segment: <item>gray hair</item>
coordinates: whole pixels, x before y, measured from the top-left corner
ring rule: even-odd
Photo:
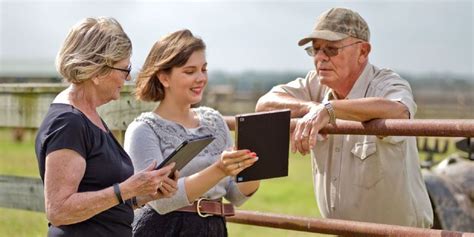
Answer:
[[[116,63],[131,56],[132,50],[132,45],[129,38],[122,28],[118,21],[113,18],[107,17],[99,17],[97,18],[85,18],[72,27],[56,57],[56,66],[57,70],[64,78],[68,82],[78,84],[95,76],[108,74],[112,70],[106,66],[112,66]]]

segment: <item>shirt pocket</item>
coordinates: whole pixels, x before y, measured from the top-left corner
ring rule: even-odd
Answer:
[[[364,142],[359,142],[355,143],[351,151],[353,155],[354,161],[354,175],[353,180],[355,185],[363,187],[369,189],[378,183],[383,177],[383,170],[381,166],[381,162],[377,152],[377,147],[376,142],[371,142],[366,141]]]

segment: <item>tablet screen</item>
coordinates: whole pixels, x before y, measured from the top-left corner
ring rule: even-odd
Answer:
[[[213,135],[208,135],[194,138],[183,141],[167,158],[156,167],[157,170],[173,162],[176,163],[171,173],[170,177],[173,175],[175,170],[180,170],[187,164],[197,155],[208,145],[215,139]]]

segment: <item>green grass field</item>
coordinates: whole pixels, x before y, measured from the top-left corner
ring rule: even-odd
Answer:
[[[303,157],[291,153],[290,164],[289,177],[275,179],[262,181],[259,191],[247,202],[238,209],[251,210],[309,217],[320,217],[317,205],[314,198],[313,189],[311,178],[311,168],[309,156]],[[0,174],[39,177],[36,159],[34,152],[34,132],[26,132],[25,139],[22,143],[15,143],[11,137],[11,130],[0,129]],[[20,210],[0,208],[0,236],[45,236],[47,229],[47,223],[44,213],[40,213]],[[303,232],[291,231],[246,225],[228,223],[229,236],[270,236],[274,237],[293,236],[297,237],[302,236],[328,236],[326,235],[316,235]],[[451,143],[448,154],[454,151],[454,147]],[[438,155],[438,159],[446,155]],[[424,153],[420,155],[424,158]]]

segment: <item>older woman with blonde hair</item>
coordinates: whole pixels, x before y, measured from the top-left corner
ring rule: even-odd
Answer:
[[[258,159],[257,154],[249,150],[235,150],[226,124],[219,112],[207,107],[191,107],[201,101],[208,80],[204,41],[194,36],[189,30],[181,30],[168,35],[157,41],[151,50],[137,79],[136,95],[139,100],[160,102],[153,111],[144,113],[131,123],[126,131],[124,147],[131,157],[136,170],[143,168],[153,161],[161,161],[166,157],[184,140],[212,134],[216,139],[180,171],[182,176],[178,181],[178,191],[173,197],[149,202],[147,206],[138,211],[133,229],[135,237],[148,236],[187,236],[198,237],[227,236],[225,216],[233,215],[233,205],[241,205],[259,188],[259,181],[237,183],[234,176],[243,170],[253,165]],[[223,198],[227,199],[231,203],[223,203]]]
[[[57,69],[67,82],[71,83],[69,87],[57,95],[50,107],[37,135],[35,148],[41,177],[44,183],[45,207],[49,225],[48,236],[132,236],[133,209],[138,207],[149,201],[165,197],[170,197],[176,193],[177,183],[168,177],[173,164],[158,170],[154,170],[156,163],[152,163],[135,175],[131,160],[97,112],[97,107],[119,98],[121,89],[125,81],[130,79],[130,57],[133,49],[130,40],[118,22],[112,18],[100,17],[98,18],[87,18],[81,21],[71,29],[57,57]]]

